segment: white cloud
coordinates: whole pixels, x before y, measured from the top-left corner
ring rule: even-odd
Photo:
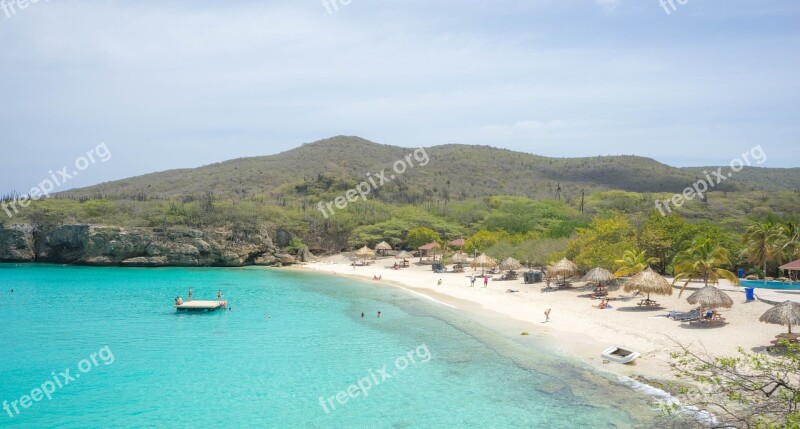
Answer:
[[[41,165],[10,166],[0,171],[0,190],[22,187],[101,141],[107,141],[119,162],[103,180],[175,167],[187,167],[243,156],[274,153],[307,141],[339,134],[355,134],[386,143],[412,146],[458,141],[524,149],[534,139],[538,148],[552,147],[565,154],[632,153],[682,160],[716,156],[722,143],[750,147],[763,141],[768,152],[789,154],[769,159],[776,164],[796,161],[800,84],[790,72],[800,67],[800,58],[791,55],[800,38],[800,29],[772,25],[763,35],[755,31],[772,18],[768,10],[749,26],[720,27],[710,39],[701,19],[697,24],[665,19],[659,7],[625,2],[626,16],[599,17],[594,6],[574,8],[559,0],[457,2],[453,0],[413,1],[413,5],[382,1],[353,3],[331,16],[319,2],[272,1],[190,2],[77,1],[41,3],[0,24],[0,40],[6,41],[0,63],[5,78],[0,81],[0,127],[4,128],[3,155]],[[700,15],[721,14],[738,9],[707,6],[701,2],[691,6]],[[778,24],[799,13],[794,3],[784,3]],[[614,8],[620,1],[594,0],[599,7]]]

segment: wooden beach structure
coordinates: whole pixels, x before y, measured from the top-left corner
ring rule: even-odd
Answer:
[[[217,300],[213,301],[192,300],[192,288],[189,288],[188,297],[187,301],[183,301],[181,297],[175,297],[175,307],[178,312],[184,311],[197,312],[211,312],[222,309],[227,309],[228,305],[228,301],[224,300],[221,289],[217,290]]]
[[[181,304],[176,304],[175,307],[177,311],[210,312],[227,308],[228,302],[226,301],[198,301],[194,300],[192,301],[184,302]]]

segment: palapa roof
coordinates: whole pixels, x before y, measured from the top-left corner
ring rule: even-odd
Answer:
[[[781,325],[788,325],[791,332],[791,325],[800,325],[800,303],[788,300],[777,305],[764,313],[759,320],[767,323]]]
[[[798,271],[800,271],[800,259],[795,261],[794,261],[781,266],[779,268],[783,270]]]
[[[484,253],[479,256],[472,261],[471,266],[474,267],[493,267],[497,266],[497,262],[493,259]]]
[[[450,259],[451,263],[462,264],[468,262],[468,258],[463,252],[459,251],[454,254]]]
[[[440,246],[437,242],[433,242],[419,247],[418,250],[428,250],[437,249],[441,248],[441,244]]]
[[[373,257],[376,255],[375,251],[374,251],[367,246],[364,246],[364,247],[355,252],[355,256],[359,257],[360,258],[366,258]]]
[[[575,274],[578,272],[578,268],[576,264],[566,258],[566,257],[561,260],[548,269],[548,273],[551,275],[564,276],[570,276]]]
[[[672,285],[663,277],[648,267],[648,268],[632,277],[624,283],[623,288],[625,292],[630,292],[636,290],[645,293],[650,293],[660,295],[672,295],[673,291]]]
[[[375,250],[392,250],[393,248],[390,244],[385,241],[382,241],[382,242],[376,245]]]
[[[450,246],[459,247],[464,246],[466,242],[467,241],[463,238],[459,238],[451,241],[448,243]]]
[[[500,263],[500,269],[503,270],[518,270],[523,268],[522,264],[511,256]]]
[[[609,281],[613,279],[613,274],[609,271],[600,267],[596,267],[589,271],[582,279],[583,281],[588,282],[605,282]]]
[[[687,298],[687,301],[691,304],[698,304],[704,308],[731,308],[733,304],[733,300],[727,294],[716,287],[710,285],[696,291]]]

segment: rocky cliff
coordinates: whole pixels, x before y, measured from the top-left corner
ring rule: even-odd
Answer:
[[[272,241],[270,231],[266,228],[255,227],[235,230],[219,228],[200,229],[178,228],[157,229],[153,228],[128,228],[92,225],[64,225],[45,231],[29,225],[15,225],[7,228],[0,227],[0,262],[45,262],[88,265],[145,267],[172,266],[213,266],[234,267],[248,265],[260,265],[277,266],[293,264],[311,257],[307,249],[300,249],[296,256],[283,252]]]

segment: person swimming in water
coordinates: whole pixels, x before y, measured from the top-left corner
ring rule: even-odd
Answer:
[[[361,316],[362,319],[363,317],[364,319],[365,315],[362,311]]]
[[[380,318],[381,316],[381,311],[378,311],[377,313],[377,317]]]

